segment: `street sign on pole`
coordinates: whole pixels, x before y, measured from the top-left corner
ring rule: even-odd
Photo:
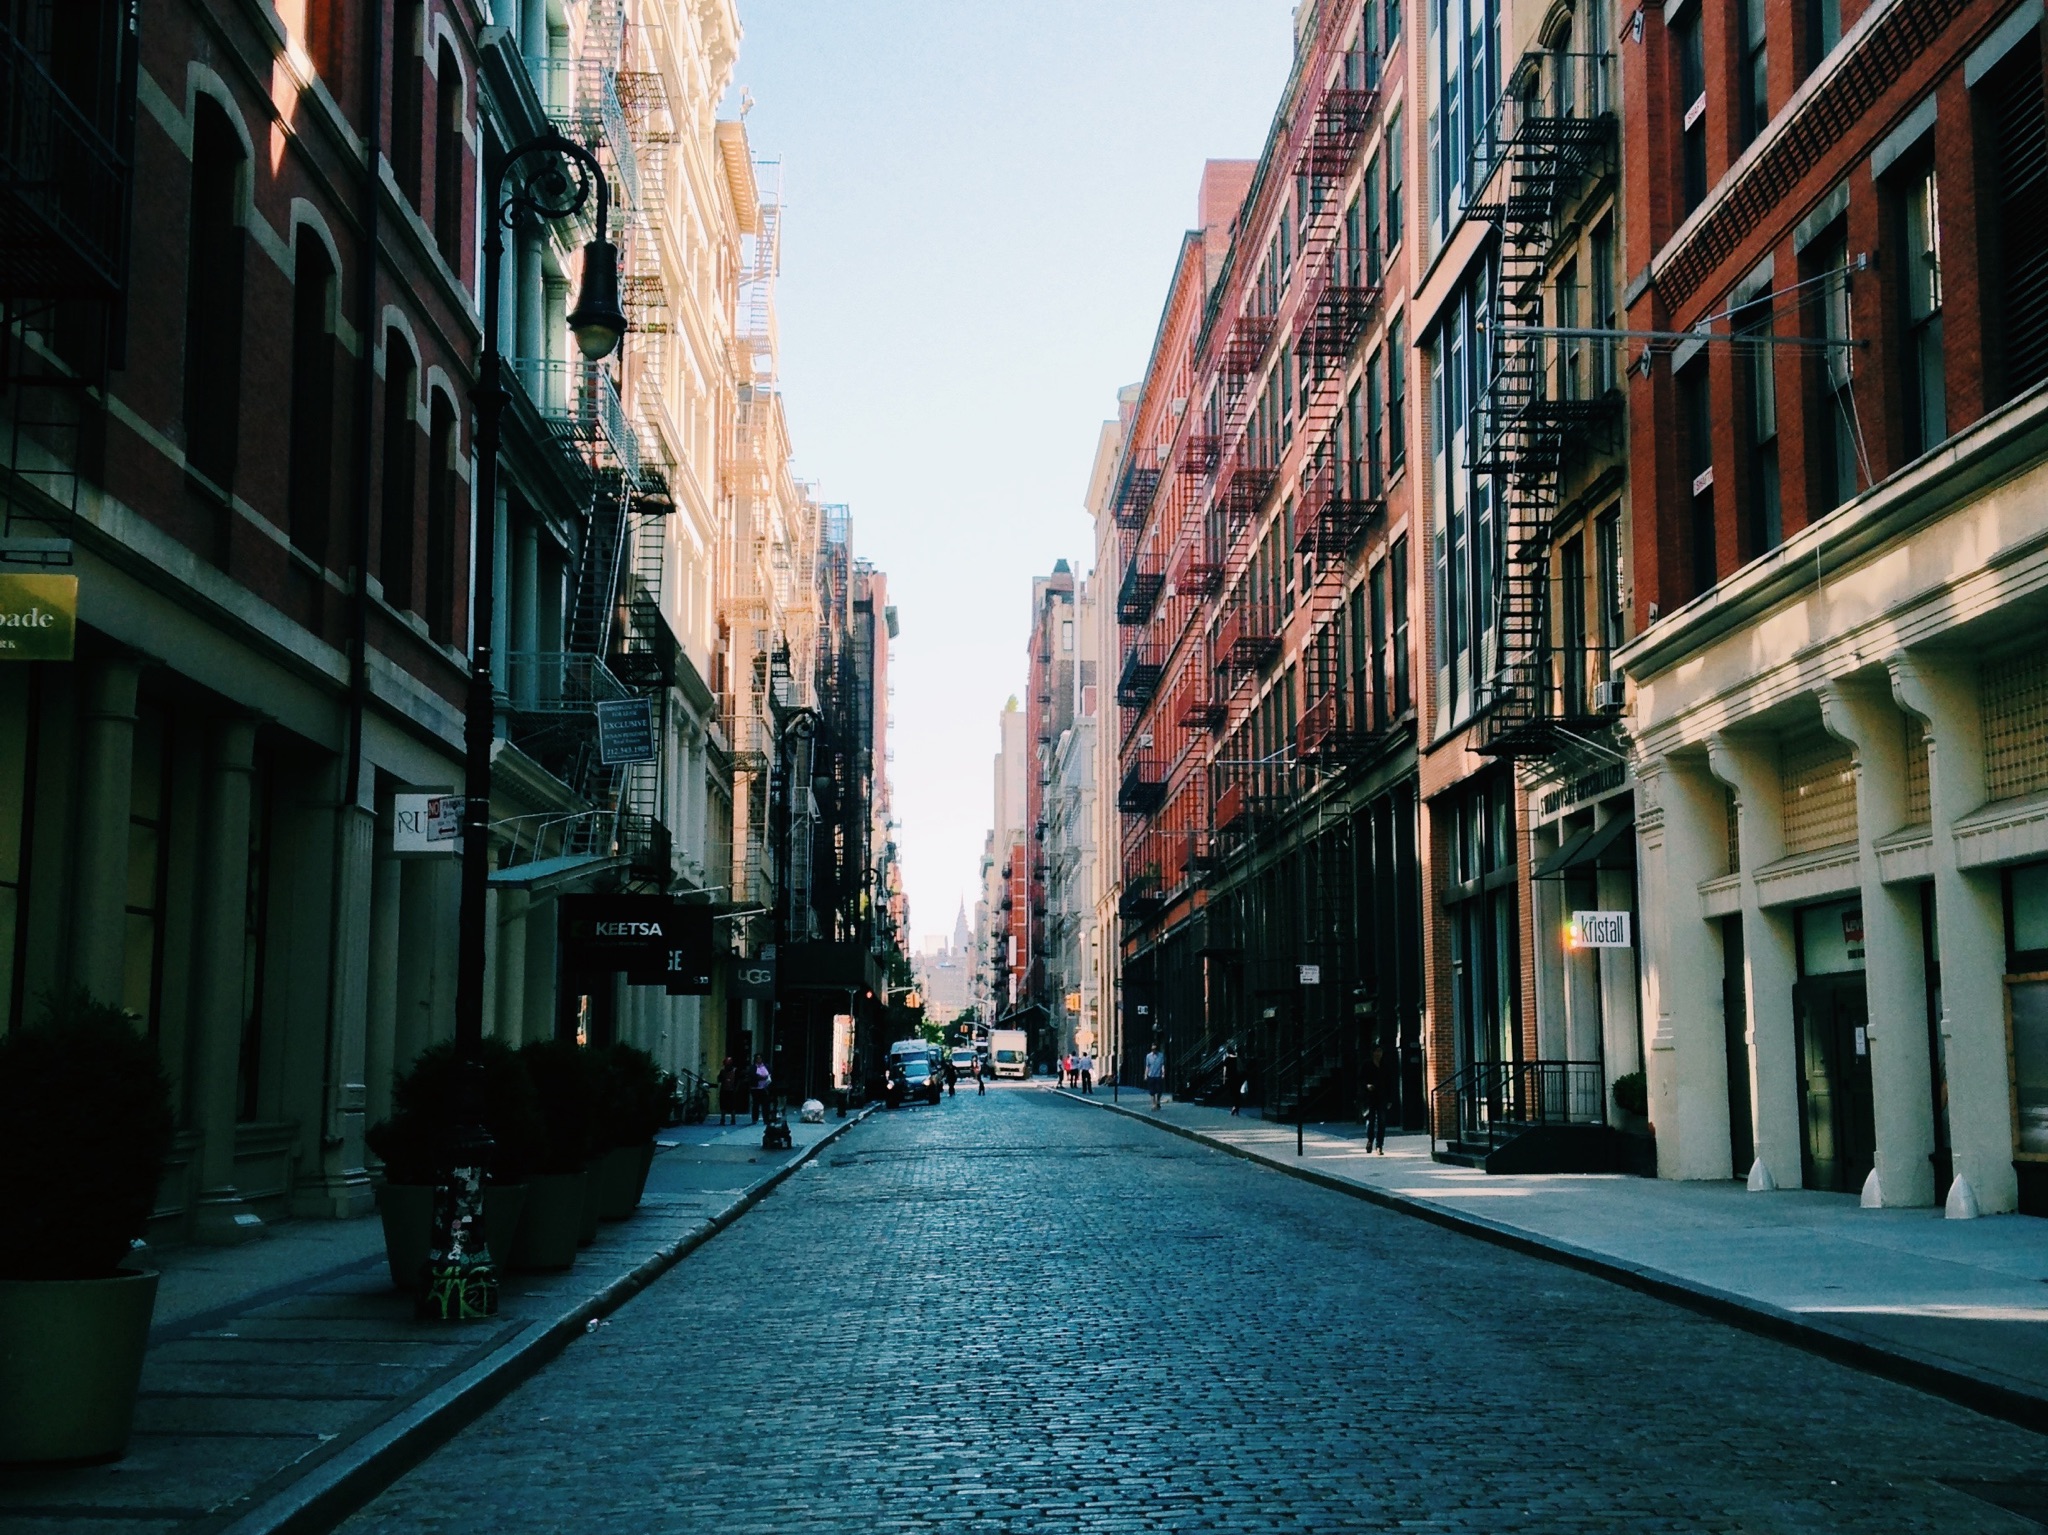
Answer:
[[[445,793],[400,793],[393,796],[392,852],[399,854],[446,854],[459,852],[462,847],[462,824],[466,802],[464,796]]]

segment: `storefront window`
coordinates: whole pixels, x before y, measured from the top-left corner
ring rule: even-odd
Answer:
[[[2016,1154],[2048,1159],[2048,862],[2009,870],[2005,879],[2008,940],[2008,1001],[2016,1122]]]
[[[1865,969],[1863,918],[1860,900],[1850,900],[1804,908],[1800,914],[1801,971],[1804,976],[1817,976],[1859,972]]]

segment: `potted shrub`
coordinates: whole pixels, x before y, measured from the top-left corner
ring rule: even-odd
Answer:
[[[1647,1115],[1647,1087],[1645,1074],[1639,1070],[1617,1077],[1612,1084],[1612,1093],[1615,1104],[1623,1113],[1634,1119],[1644,1119]]]
[[[366,1139],[384,1165],[384,1182],[376,1191],[394,1286],[409,1291],[417,1287],[429,1253],[435,1186],[461,1113],[459,1060],[453,1042],[444,1042],[425,1049],[394,1083],[392,1116],[372,1127]],[[483,1041],[484,1086],[483,1122],[494,1143],[485,1191],[485,1239],[498,1258],[516,1242],[529,1180],[540,1151],[543,1134],[541,1110],[529,1075],[517,1054],[497,1039]]]
[[[170,1091],[154,1045],[138,1032],[130,1015],[79,992],[45,1005],[41,1018],[0,1037],[0,1283],[0,1462],[115,1459],[126,1449],[157,1285],[155,1272],[122,1267],[153,1210],[174,1133]]]
[[[640,1200],[654,1151],[654,1138],[662,1122],[663,1075],[650,1053],[629,1044],[621,1043],[590,1052],[598,1101],[597,1122],[609,1144],[593,1168],[598,1187],[598,1208],[601,1219],[625,1220]]]
[[[587,1053],[570,1040],[541,1040],[528,1043],[519,1053],[540,1107],[542,1132],[523,1225],[508,1258],[511,1268],[534,1270],[562,1269],[571,1266],[585,1226],[586,1206],[592,1238],[595,1232],[596,1204],[588,1195],[588,1167],[592,1151],[595,1102]]]

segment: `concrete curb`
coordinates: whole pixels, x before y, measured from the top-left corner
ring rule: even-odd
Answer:
[[[457,1377],[397,1411],[287,1487],[220,1527],[220,1535],[315,1535],[332,1529],[541,1369],[585,1331],[589,1321],[612,1313],[737,1219],[802,1166],[876,1110],[868,1104],[772,1172],[708,1222],[663,1247],[564,1314],[526,1328]]]
[[[1153,1113],[1055,1088],[1060,1097],[1132,1119],[1252,1163],[1423,1221],[1613,1282],[1721,1321],[1917,1389],[2035,1432],[2048,1433],[2048,1394],[2015,1385],[1956,1362],[1901,1347],[1885,1346],[1816,1318],[1485,1218],[1352,1181],[1213,1138],[1201,1131],[1154,1117]]]

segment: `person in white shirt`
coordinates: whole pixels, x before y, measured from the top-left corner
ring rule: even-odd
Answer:
[[[1165,1058],[1162,1050],[1156,1044],[1146,1055],[1144,1063],[1145,1088],[1152,1096],[1152,1107],[1155,1111],[1161,1109],[1161,1100],[1166,1088],[1165,1075]]]

